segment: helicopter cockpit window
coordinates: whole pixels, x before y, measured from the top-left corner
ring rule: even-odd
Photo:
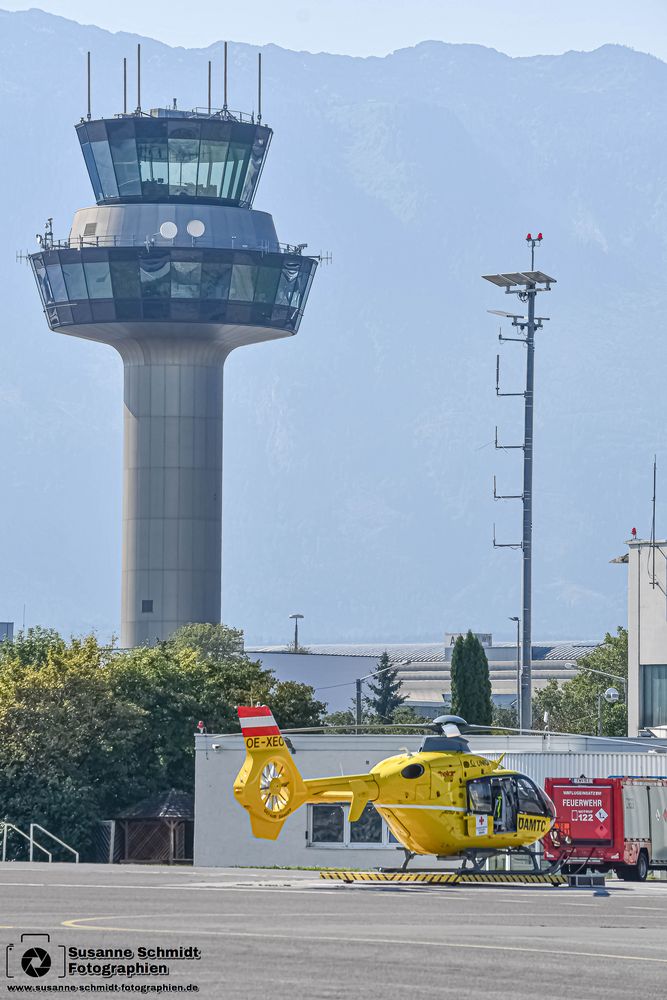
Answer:
[[[539,789],[528,779],[524,777],[518,777],[517,780],[519,812],[527,814],[539,815],[543,815],[548,812]]]
[[[489,778],[482,778],[473,780],[468,783],[469,807],[469,811],[475,813],[491,814],[492,810],[491,797],[491,784]]]

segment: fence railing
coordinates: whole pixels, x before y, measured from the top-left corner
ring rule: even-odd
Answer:
[[[143,247],[147,249],[176,247],[185,248],[208,248],[234,250],[253,250],[264,254],[275,253],[301,256],[308,244],[295,245],[265,241],[255,244],[246,243],[235,237],[224,243],[200,237],[195,237],[176,243],[174,239],[167,239],[157,234],[140,237],[135,234],[128,236],[120,236],[116,234],[107,236],[82,236],[64,239],[49,239],[42,236],[37,238],[42,252],[54,249],[80,249],[92,247],[104,248],[111,247],[127,248],[134,247]]]
[[[33,861],[33,845],[40,846],[34,839],[34,830],[37,829],[74,855],[75,859],[75,863],[79,863],[80,859],[79,852],[55,835],[39,824],[34,822],[30,824],[30,860]]]
[[[34,861],[34,849],[36,848],[47,856],[49,864],[53,862],[53,853],[41,844],[35,837],[35,831],[39,831],[73,855],[76,863],[80,862],[80,856],[78,851],[38,823],[32,822],[29,827],[29,835],[15,825],[5,820],[0,822],[1,838],[1,849],[0,858],[2,862],[7,861],[8,835],[12,832],[17,834],[29,843],[29,861]]]
[[[48,856],[48,861],[52,862],[54,855],[36,841],[32,835],[32,824],[31,827],[31,835],[27,834],[16,826],[6,821],[0,821],[0,827],[2,827],[2,849],[1,858],[2,862],[6,862],[8,835],[9,831],[14,831],[30,843],[30,860],[33,861],[33,848],[36,847]]]

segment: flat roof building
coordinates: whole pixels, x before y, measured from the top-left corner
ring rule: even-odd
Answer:
[[[285,646],[248,647],[247,652],[275,671],[279,678],[301,681],[314,687],[318,698],[328,704],[329,712],[348,709],[354,696],[355,679],[372,673],[383,653],[387,651],[391,663],[397,667],[407,705],[424,717],[437,717],[451,698],[450,669],[453,641],[458,633],[447,633],[443,642],[434,643],[319,644],[307,646],[308,652],[296,654]],[[598,642],[561,642],[534,643],[532,649],[532,668],[533,690],[541,690],[552,678],[560,681],[572,679],[576,674],[571,665],[595,649]],[[510,706],[517,702],[517,646],[512,643],[494,643],[491,633],[479,633],[488,658],[493,700],[497,705]]]

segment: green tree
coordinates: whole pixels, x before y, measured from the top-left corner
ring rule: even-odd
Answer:
[[[561,684],[553,679],[533,697],[533,716],[535,728],[546,729],[545,713],[548,713],[548,727],[551,731],[590,734],[597,734],[598,712],[598,696],[610,687],[616,687],[621,697],[617,703],[609,704],[602,698],[602,712],[603,734],[610,736],[627,736],[627,705],[625,701],[628,668],[627,631],[619,626],[616,635],[606,634],[603,643],[591,653],[578,661],[579,669],[572,679]],[[593,671],[615,675],[625,679],[625,685],[611,677],[601,676]]]
[[[169,642],[172,648],[179,650],[185,649],[194,651],[199,659],[208,660],[212,662],[221,662],[244,656],[244,636],[242,630],[229,627],[223,624],[192,623],[179,627],[170,637]]]
[[[511,730],[518,728],[518,721],[516,707],[506,706],[499,706],[494,703],[493,706],[492,723],[495,728]]]
[[[62,653],[66,647],[65,641],[56,630],[37,626],[18,632],[11,641],[0,641],[0,672],[4,663],[40,666],[47,662],[49,655],[57,651]]]
[[[417,732],[431,721],[421,716],[412,708],[403,704],[394,711],[391,722],[387,724],[388,728],[383,730],[380,721],[376,715],[371,715],[367,712],[362,714],[362,724],[368,727],[368,731],[385,733],[395,735],[396,731],[391,726],[405,726],[408,733],[408,727],[414,727]],[[324,718],[323,723],[326,727],[340,731],[349,731],[355,729],[356,723],[356,716],[354,708],[346,710],[340,710],[327,714]],[[363,728],[358,732],[364,732]]]
[[[219,733],[239,731],[236,707],[242,704],[267,704],[272,708],[278,725],[284,728],[317,726],[326,706],[313,698],[313,688],[293,681],[277,681],[274,674],[239,650],[235,637],[240,633],[224,626],[189,625],[178,631],[168,640],[153,647],[139,647],[114,659],[112,663],[112,682],[119,695],[141,708],[144,713],[147,740],[151,744],[157,790],[174,786],[190,791],[194,781],[194,732],[199,720],[203,721],[208,731]]]
[[[149,791],[149,779],[144,765],[145,749],[140,739],[143,728],[142,712],[135,705],[119,697],[110,684],[107,670],[108,652],[100,648],[93,636],[67,644],[51,635],[47,652],[40,647],[34,663],[26,662],[24,639],[19,638],[17,655],[12,658],[10,650],[4,650],[0,680],[0,815],[24,829],[33,820],[85,852],[97,820],[113,814],[114,809]]]
[[[278,723],[285,728],[317,725],[326,706],[313,698],[313,688],[292,681],[278,681],[273,673],[247,657],[239,647],[239,631],[219,626],[188,626],[166,642],[125,652],[100,647],[93,636],[68,643],[51,630],[34,630],[0,647],[0,816],[22,827],[35,820],[86,854],[90,850],[95,823],[149,795],[173,786],[191,791],[194,781],[194,733],[198,720],[203,720],[209,731],[238,732],[237,705],[260,702],[272,705]]]
[[[326,709],[326,704],[314,699],[314,689],[310,686],[296,681],[278,681],[270,690],[267,701],[271,707],[276,721],[281,729],[319,727]]]
[[[369,715],[381,722],[391,723],[395,712],[402,706],[406,698],[400,694],[401,683],[398,677],[398,670],[391,667],[388,653],[384,651],[375,669],[373,678],[368,681],[367,686],[371,694],[364,699]]]
[[[469,723],[479,725],[491,725],[493,712],[490,681],[487,657],[479,641],[469,629],[466,635],[457,637],[452,654],[451,665],[451,701],[453,714],[461,716]]]

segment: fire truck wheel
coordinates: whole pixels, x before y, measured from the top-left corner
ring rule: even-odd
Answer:
[[[634,868],[634,873],[633,880],[640,881],[645,881],[649,872],[648,858],[646,852],[642,850],[639,855],[636,866]]]
[[[616,870],[618,877],[626,881],[642,881],[646,880],[649,868],[648,859],[646,852],[642,850],[635,865],[625,865],[619,866]]]

